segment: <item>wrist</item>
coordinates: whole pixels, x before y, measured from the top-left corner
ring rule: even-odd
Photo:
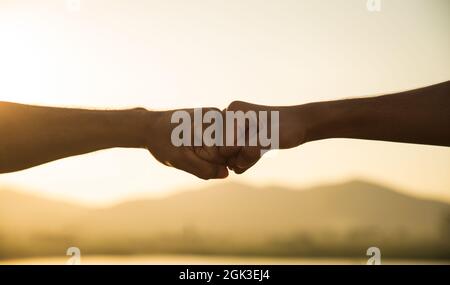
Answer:
[[[305,111],[303,105],[296,106],[291,106],[281,107],[278,109],[280,112],[280,149],[286,149],[296,147],[306,142],[306,138],[307,126],[306,128],[307,121],[305,117]]]
[[[156,139],[158,135],[157,129],[160,119],[162,112],[156,111],[147,110],[143,108],[137,108],[130,111],[134,113],[133,114],[135,127],[133,130],[134,135],[132,136],[135,146],[141,148],[147,148],[148,150],[151,141]]]
[[[326,129],[331,127],[332,120],[331,118],[334,111],[333,109],[328,107],[327,102],[320,102],[316,103],[310,103],[296,106],[292,107],[294,115],[295,120],[300,127],[295,128],[300,130],[296,132],[295,136],[299,144],[327,138],[328,133]]]
[[[296,111],[296,119],[302,124],[303,128],[303,143],[309,142],[320,139],[316,131],[321,127],[319,126],[318,109],[316,103],[309,103],[301,105],[295,107]]]
[[[303,123],[304,127],[304,142],[309,142],[329,138],[329,130],[333,128],[333,123],[335,122],[335,118],[334,118],[336,110],[330,106],[329,102],[319,102],[315,103],[310,103],[298,106],[298,120]]]
[[[371,101],[363,99],[350,99],[348,100],[342,100],[312,103],[299,106],[302,110],[301,112],[302,119],[305,123],[305,142],[333,138],[352,138],[354,134],[353,134],[358,127],[363,128],[366,124],[366,119],[364,114],[370,110]]]
[[[119,111],[121,114],[118,124],[118,133],[119,145],[120,147],[143,148],[148,148],[149,138],[154,134],[158,119],[158,114],[161,112],[154,111],[150,111],[143,108],[136,108],[134,109]]]

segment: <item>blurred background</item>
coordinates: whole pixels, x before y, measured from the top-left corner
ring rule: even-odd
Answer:
[[[357,140],[334,139],[305,144],[295,149],[274,152],[243,175],[232,175],[224,182],[202,181],[188,174],[161,165],[145,150],[113,149],[61,160],[27,170],[0,176],[0,263],[65,263],[67,247],[79,247],[85,262],[109,263],[365,263],[367,247],[378,246],[387,262],[449,262],[450,255],[450,149],[442,147]],[[259,1],[255,0],[131,1],[107,0],[46,0],[40,1],[0,0],[0,100],[41,105],[103,109],[142,107],[153,109],[212,106],[223,108],[235,99],[270,105],[293,105],[319,101],[384,94],[425,86],[448,80],[450,76],[450,2],[445,0]]]

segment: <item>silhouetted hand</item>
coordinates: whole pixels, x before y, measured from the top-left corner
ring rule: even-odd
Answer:
[[[271,148],[261,145],[261,141],[259,136],[262,128],[266,128],[265,132],[267,133],[268,137],[274,136],[278,136],[279,144],[277,148],[283,149],[290,148],[297,146],[304,142],[305,138],[305,129],[306,125],[302,122],[297,108],[289,107],[281,107],[258,105],[240,101],[233,101],[222,113],[226,116],[226,111],[241,111],[245,113],[249,111],[256,111],[256,121],[251,122],[257,126],[256,131],[251,131],[248,120],[244,130],[234,127],[234,146],[227,145],[220,148],[219,150],[222,157],[226,158],[228,167],[236,173],[240,174],[244,172],[256,163],[261,157],[263,151],[270,151]],[[279,130],[273,134],[272,123],[272,118],[269,114],[273,111],[278,112],[279,120],[275,126]],[[245,146],[237,146],[237,140],[241,135],[245,135]],[[261,111],[266,111],[267,115],[267,120],[261,120],[259,113]],[[254,137],[258,143],[252,147],[249,142]]]
[[[148,111],[142,108],[127,110],[94,110],[61,108],[27,105],[8,102],[0,102],[0,161],[0,173],[14,172],[67,157],[110,148],[147,148],[161,162],[193,174],[203,179],[224,178],[228,175],[227,167],[238,173],[243,173],[259,160],[263,151],[275,148],[285,149],[294,147],[306,142],[332,138],[345,138],[387,141],[445,146],[450,146],[450,132],[447,131],[450,125],[450,81],[426,87],[382,96],[311,103],[302,105],[283,107],[266,106],[237,101],[233,102],[223,111],[223,115],[228,116],[227,111],[258,112],[252,119],[257,128],[247,122],[243,127],[227,129],[229,125],[225,123],[225,146],[210,146],[174,145],[171,139],[175,126],[171,122],[173,111]],[[259,111],[276,112],[279,119],[278,123],[268,114],[266,121]],[[237,140],[245,134],[245,144],[237,144]],[[203,131],[190,133],[203,136],[204,124],[200,123]],[[191,117],[195,109],[184,109]],[[274,137],[278,139],[275,147],[271,142]],[[231,145],[226,142],[229,137],[232,141]]]
[[[264,106],[238,101],[231,103],[225,111],[279,111],[279,149],[291,148],[307,142],[325,139],[336,138],[362,139],[446,146],[450,146],[450,132],[446,131],[450,125],[450,81],[421,88],[382,96],[339,100],[324,102],[318,102],[301,105],[282,107]],[[234,137],[245,134],[247,140],[245,146],[225,146],[220,148],[220,154],[227,159],[228,167],[238,173],[243,173],[252,166],[260,159],[263,148],[259,140],[257,146],[249,146],[247,137],[257,136],[262,131],[260,125],[255,132],[248,131],[246,125],[244,131],[237,129],[232,130]],[[270,119],[264,126],[270,126]],[[260,123],[261,119],[259,115],[256,119]]]
[[[171,122],[172,114],[176,111],[187,111],[193,117],[194,109],[184,109],[182,110],[175,110],[156,112],[150,112],[148,120],[149,124],[147,143],[147,147],[154,157],[163,164],[188,172],[202,179],[209,179],[224,178],[228,176],[228,171],[225,163],[226,161],[219,153],[219,148],[216,146],[209,147],[204,145],[200,146],[176,146],[172,143],[171,138],[172,132],[176,126]],[[192,122],[191,126],[192,142],[195,134],[194,125]],[[204,112],[214,108],[203,108]],[[202,128],[205,129],[205,124]]]

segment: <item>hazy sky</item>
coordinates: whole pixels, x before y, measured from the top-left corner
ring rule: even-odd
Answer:
[[[147,1],[81,0],[78,11],[76,0],[16,1],[0,0],[0,100],[58,106],[69,106],[109,109],[141,106],[154,109],[184,107],[216,106],[222,108],[235,99],[274,105],[300,104],[315,101],[379,94],[419,87],[450,80],[450,0],[381,0],[381,11],[369,12],[365,0],[340,1],[260,0]],[[281,184],[296,187],[338,182],[354,178],[370,179],[419,195],[450,200],[450,148],[357,140],[334,139],[306,144],[295,149],[278,152],[241,176],[231,175],[233,181],[260,184]],[[0,185],[18,186],[26,191],[93,204],[103,204],[129,197],[163,195],[179,189],[206,186],[210,183],[159,164],[144,150],[114,149],[66,159],[28,170],[0,176]]]

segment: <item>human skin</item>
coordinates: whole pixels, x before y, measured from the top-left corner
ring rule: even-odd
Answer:
[[[46,107],[27,105],[5,102],[0,102],[0,173],[5,173],[21,170],[66,157],[83,154],[104,149],[120,147],[125,148],[146,148],[159,161],[166,165],[171,166],[195,175],[202,179],[225,178],[228,174],[228,169],[222,164],[212,163],[200,158],[196,153],[201,153],[204,149],[186,146],[176,147],[171,143],[170,134],[173,127],[170,121],[173,111],[151,111],[141,108],[113,111],[76,109]],[[192,114],[193,109],[184,109]],[[203,155],[210,153],[209,147]],[[219,157],[214,161],[220,161]]]
[[[279,111],[279,149],[293,148],[305,143],[325,139],[338,138],[362,139],[444,146],[450,146],[450,80],[442,83],[422,88],[397,93],[374,97],[349,99],[324,102],[318,102],[293,106],[268,106],[252,104],[247,102],[237,101],[231,103],[226,110],[233,111]],[[227,159],[228,167],[239,174],[246,171],[260,159],[262,147],[258,146],[246,146],[242,147],[222,147],[219,152]]]
[[[228,174],[228,168],[239,174],[245,172],[261,158],[261,146],[174,146],[171,141],[171,133],[174,127],[171,121],[172,113],[180,110],[154,111],[141,108],[112,111],[60,108],[26,105],[0,101],[0,173],[18,171],[62,158],[110,148],[146,148],[161,163],[183,170],[203,179],[225,178]],[[295,147],[307,142],[332,138],[348,138],[450,146],[450,81],[418,89],[376,97],[350,99],[291,106],[266,106],[237,101],[231,103],[225,111],[279,111],[279,148],[284,149]],[[182,109],[192,115],[194,109]]]

